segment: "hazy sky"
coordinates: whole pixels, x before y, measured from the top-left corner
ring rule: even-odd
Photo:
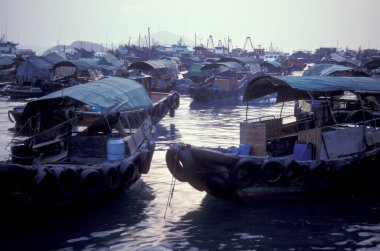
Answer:
[[[189,1],[177,0],[0,0],[0,14],[1,34],[6,34],[8,40],[18,42],[22,45],[34,47],[51,47],[57,44],[69,44],[76,40],[82,40],[117,46],[121,43],[126,43],[131,36],[133,41],[140,35],[145,36],[149,27],[152,34],[161,31],[167,31],[181,35],[194,41],[195,34],[205,45],[208,36],[212,34],[215,45],[219,39],[223,41],[230,36],[233,46],[243,47],[246,36],[251,37],[254,46],[262,45],[266,49],[273,43],[273,47],[286,52],[301,49],[312,50],[321,46],[338,46],[342,48],[348,47],[356,50],[360,46],[380,49],[380,0],[193,0]]]

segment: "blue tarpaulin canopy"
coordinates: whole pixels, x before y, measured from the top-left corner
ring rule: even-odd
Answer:
[[[312,66],[303,72],[302,76],[329,76],[338,75],[342,76],[342,74],[346,74],[346,76],[350,76],[348,74],[359,76],[368,76],[370,75],[362,71],[355,69],[352,67],[345,66],[341,65],[331,64],[318,64],[313,66]]]
[[[152,107],[152,102],[144,87],[136,81],[128,79],[115,77],[110,77],[88,83],[70,87],[56,92],[51,93],[36,100],[28,102],[20,118],[20,122],[21,124],[25,123],[28,119],[41,110],[45,110],[47,106],[60,108],[72,106],[79,103],[87,104],[99,110],[104,116],[116,112],[129,111]]]
[[[380,79],[368,77],[344,77],[322,76],[263,76],[262,77],[254,78],[249,82],[243,95],[243,101],[247,101],[259,98],[273,93],[277,93],[277,102],[290,101],[300,99],[309,99],[311,94],[330,93],[340,91],[346,91],[375,92],[380,93]]]

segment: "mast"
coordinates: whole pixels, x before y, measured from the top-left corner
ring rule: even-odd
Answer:
[[[148,27],[148,59],[151,59],[151,55],[150,42],[150,27]]]

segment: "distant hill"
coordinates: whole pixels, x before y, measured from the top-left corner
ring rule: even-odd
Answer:
[[[194,45],[194,41],[186,37],[173,33],[165,31],[162,31],[151,34],[151,43],[152,45],[155,41],[161,45],[170,46],[173,44],[177,44],[182,38],[182,42],[190,48]],[[106,47],[100,44],[95,43],[86,41],[75,41],[68,45],[56,45],[46,50],[41,54],[45,55],[50,53],[55,52],[59,54],[65,50],[77,48],[81,48],[85,49],[89,51],[96,51],[94,52],[102,51],[106,51]],[[146,42],[145,37],[146,35],[140,37],[140,42],[141,46],[146,46]],[[131,43],[138,45],[139,41],[138,37]]]
[[[102,51],[106,51],[106,48],[103,46],[96,43],[85,41],[75,41],[68,45],[57,45],[52,47],[48,49],[43,53],[44,55],[48,54],[52,52],[58,52],[56,51],[62,52],[62,51],[67,49],[82,48],[88,51],[96,51],[94,52]]]

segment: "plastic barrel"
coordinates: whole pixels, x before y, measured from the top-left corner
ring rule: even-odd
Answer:
[[[124,141],[120,138],[110,138],[107,142],[107,159],[110,161],[115,161],[120,160],[124,158],[125,150],[125,146]]]
[[[300,161],[311,160],[313,157],[313,148],[311,143],[307,142],[305,142],[297,141],[295,144],[293,154],[293,159],[296,160],[302,160]]]
[[[240,144],[239,147],[239,154],[242,155],[250,155],[250,148],[251,148],[250,144]]]

